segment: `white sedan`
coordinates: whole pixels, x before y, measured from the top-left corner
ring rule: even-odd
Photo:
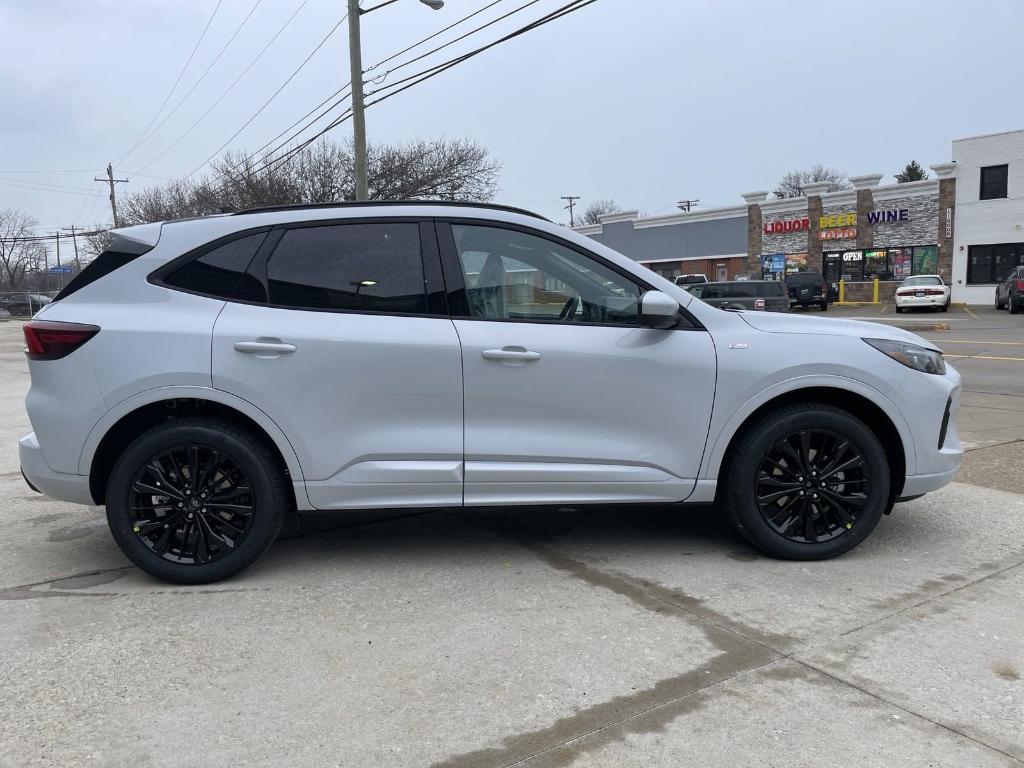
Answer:
[[[895,296],[896,312],[899,313],[908,308],[937,308],[943,312],[947,312],[950,305],[950,287],[937,275],[917,275],[905,279],[896,291]]]

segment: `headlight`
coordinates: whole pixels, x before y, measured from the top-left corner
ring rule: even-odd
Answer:
[[[931,374],[942,375],[946,372],[943,356],[941,352],[910,343],[890,340],[865,338],[864,341],[889,357],[912,369]]]

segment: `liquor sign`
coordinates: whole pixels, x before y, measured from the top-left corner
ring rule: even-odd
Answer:
[[[947,206],[945,214],[945,236],[947,239],[952,237],[952,208]]]
[[[856,238],[857,230],[855,226],[846,226],[819,230],[819,239],[823,241],[829,240],[850,239]]]
[[[764,233],[768,235],[804,231],[809,230],[809,217],[804,218],[766,222],[764,225]]]

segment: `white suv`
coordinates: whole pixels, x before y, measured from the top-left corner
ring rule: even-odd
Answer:
[[[784,558],[821,559],[847,551],[864,539],[894,502],[939,488],[951,480],[963,456],[953,420],[958,404],[960,378],[929,341],[879,324],[716,309],[609,248],[526,212],[491,205],[380,203],[278,208],[121,229],[105,252],[24,328],[32,382],[26,403],[34,431],[20,439],[21,466],[30,485],[57,500],[105,505],[112,534],[131,561],[157,577],[192,584],[224,578],[249,565],[273,542],[288,511],[411,507],[718,501],[739,532],[762,551]]]

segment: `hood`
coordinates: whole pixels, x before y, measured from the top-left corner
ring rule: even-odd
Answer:
[[[737,312],[749,326],[763,332],[775,333],[849,336],[861,338],[878,338],[913,343],[929,349],[937,349],[936,344],[908,331],[892,326],[880,323],[852,320],[823,318],[812,316],[783,313],[755,312]]]

